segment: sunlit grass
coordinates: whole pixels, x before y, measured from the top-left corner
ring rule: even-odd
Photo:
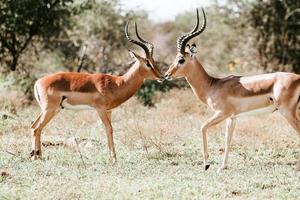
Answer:
[[[174,90],[167,94],[158,94],[156,107],[150,109],[143,106],[134,98],[113,112],[113,123],[118,162],[117,166],[112,166],[109,162],[106,135],[103,127],[95,112],[91,111],[76,112],[64,110],[47,126],[42,135],[42,141],[48,146],[43,148],[43,160],[33,161],[29,160],[30,144],[30,123],[39,112],[38,108],[34,106],[21,110],[0,122],[0,199],[211,199],[298,199],[300,195],[300,173],[295,173],[294,169],[299,153],[299,143],[297,135],[279,114],[242,118],[238,120],[229,160],[229,169],[219,174],[216,172],[221,163],[224,144],[224,124],[209,130],[209,147],[211,167],[208,171],[204,171],[202,164],[201,152],[202,148],[199,132],[201,124],[211,113],[205,106],[196,100],[191,91]],[[75,138],[79,144],[72,142]]]

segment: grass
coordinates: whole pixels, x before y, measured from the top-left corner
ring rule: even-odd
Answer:
[[[76,112],[64,110],[47,126],[42,135],[43,146],[43,160],[33,161],[29,160],[30,144],[30,123],[40,110],[35,105],[24,109],[12,109],[12,103],[1,111],[0,132],[0,199],[299,199],[300,193],[300,173],[296,173],[294,169],[299,153],[299,143],[297,135],[279,114],[265,115],[243,118],[239,119],[233,139],[232,148],[229,158],[229,169],[219,173],[215,173],[221,164],[224,144],[224,124],[209,130],[209,147],[211,167],[208,171],[204,171],[202,163],[201,150],[201,143],[199,132],[202,122],[212,114],[204,105],[197,101],[190,90],[173,90],[165,94],[159,94],[156,98],[156,107],[150,109],[143,106],[134,98],[115,110],[113,116],[114,136],[118,159],[117,165],[113,166],[109,163],[106,135],[103,127],[95,112],[89,111]]]

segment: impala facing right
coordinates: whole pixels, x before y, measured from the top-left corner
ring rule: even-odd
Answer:
[[[207,133],[208,128],[212,127],[226,119],[226,141],[224,158],[220,170],[227,168],[227,164],[230,145],[237,117],[246,114],[252,114],[256,111],[269,112],[279,111],[300,136],[300,119],[299,115],[300,87],[300,76],[293,73],[280,72],[250,76],[230,76],[223,78],[216,78],[209,75],[205,70],[196,57],[196,47],[193,43],[191,47],[187,44],[189,40],[197,36],[205,30],[206,24],[206,18],[203,8],[203,26],[198,30],[199,22],[199,15],[197,9],[197,23],[194,29],[189,33],[185,34],[178,38],[177,43],[178,52],[175,59],[165,74],[166,79],[185,77],[197,98],[209,106],[215,112],[213,116],[204,123],[201,128],[201,133],[203,145],[203,154],[205,170],[209,168],[208,160]],[[300,171],[300,157],[296,166],[296,170]]]

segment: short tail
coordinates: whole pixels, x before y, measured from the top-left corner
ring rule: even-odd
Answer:
[[[38,103],[40,104],[40,95],[38,91],[38,80],[34,85],[34,95]]]
[[[296,105],[296,109],[295,112],[297,121],[300,121],[300,96],[299,94],[298,100]]]

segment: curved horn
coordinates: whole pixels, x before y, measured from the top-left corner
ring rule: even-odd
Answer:
[[[147,45],[149,45],[148,51],[149,50],[151,56],[153,56],[153,52],[154,46],[153,44],[147,41],[146,41],[142,38],[140,36],[137,29],[137,24],[135,21],[135,29],[136,35],[139,40]]]
[[[198,29],[199,25],[199,16],[198,7],[196,11],[197,11],[197,21],[195,26],[193,30],[188,33],[186,33],[179,37],[177,41],[177,46],[179,49],[179,46],[184,38],[185,37],[189,34],[193,33],[194,32]]]
[[[129,22],[127,22],[125,28],[125,32],[126,38],[127,38],[129,42],[133,43],[141,47],[145,52],[147,58],[150,58],[150,53],[148,47],[143,43],[139,41],[133,39],[129,36],[128,32],[128,28]]]
[[[182,54],[186,53],[185,52],[185,47],[188,41],[194,37],[198,36],[200,34],[205,30],[206,26],[206,16],[204,11],[202,7],[203,17],[203,21],[202,25],[200,29],[191,33],[185,35],[185,36],[182,40],[177,43],[177,47],[179,52]]]

